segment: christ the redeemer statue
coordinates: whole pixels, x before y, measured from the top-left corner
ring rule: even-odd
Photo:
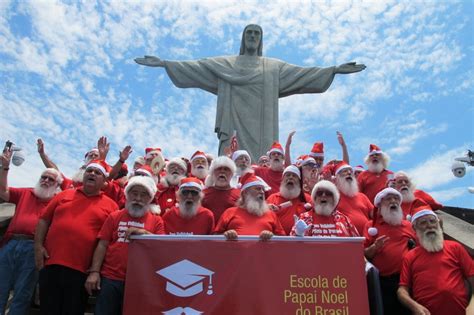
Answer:
[[[280,60],[262,57],[263,36],[262,27],[252,24],[245,27],[243,32],[240,52],[239,56],[230,56],[207,58],[194,61],[168,61],[152,56],[146,56],[134,60],[139,64],[154,67],[164,67],[172,81],[179,88],[200,88],[217,95],[217,108],[215,130],[219,139],[219,155],[223,154],[224,148],[228,146],[234,130],[236,130],[240,148],[248,151],[255,162],[259,156],[266,154],[273,141],[279,140],[278,115],[278,98],[295,94],[312,93],[324,93],[332,83],[335,74],[347,74],[361,71],[365,69],[365,65],[361,64],[351,63],[325,68],[295,66]]]

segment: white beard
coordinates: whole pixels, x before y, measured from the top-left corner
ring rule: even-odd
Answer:
[[[415,199],[414,193],[412,188],[408,187],[407,186],[408,190],[401,190],[400,192],[402,196],[402,200],[404,203],[408,203],[414,201]]]
[[[54,186],[46,188],[41,187],[40,183],[38,182],[35,186],[33,190],[34,195],[38,198],[41,199],[45,200],[49,200],[53,198],[55,194],[57,194],[60,190],[58,187]]]
[[[374,164],[373,162],[370,162],[368,166],[368,171],[374,173],[378,174],[382,172],[384,170],[384,166],[382,162],[380,160],[379,162]]]
[[[282,183],[280,186],[280,193],[283,198],[290,200],[296,198],[300,195],[301,191],[301,187],[296,183],[292,186],[289,186],[292,188],[288,188],[287,185],[282,182]]]
[[[314,209],[316,213],[316,214],[324,216],[330,216],[332,212],[333,212],[335,208],[334,203],[330,203],[328,202],[324,204],[315,204]]]
[[[72,177],[71,180],[76,183],[81,183],[83,182],[83,178],[85,171],[85,169],[84,168],[80,168]]]
[[[179,212],[181,217],[189,219],[189,218],[193,218],[197,213],[200,203],[192,203],[192,204],[185,201],[180,201],[179,204]]]
[[[134,218],[140,218],[144,216],[148,209],[148,205],[145,205],[133,202],[134,201],[127,201],[125,207],[127,210],[130,216]]]
[[[203,180],[207,177],[208,173],[208,169],[204,168],[195,168],[193,167],[191,171],[191,174],[196,177],[202,180]]]
[[[247,197],[244,203],[244,207],[249,213],[260,217],[265,214],[268,210],[269,209],[267,204],[265,200],[261,200],[252,198],[253,197]]]
[[[441,227],[438,227],[436,230],[428,230],[423,233],[417,230],[416,233],[421,246],[424,248],[429,252],[438,252],[442,250],[443,248],[444,243],[444,239]],[[435,231],[436,234],[432,234],[428,232],[432,232]]]
[[[165,179],[168,184],[173,186],[177,186],[179,183],[181,179],[185,178],[185,176],[177,174],[168,174],[168,172],[165,176]]]
[[[280,159],[281,160],[276,161],[274,160],[270,160],[270,168],[274,171],[280,171],[284,169],[284,161]]]
[[[397,207],[397,211],[395,212],[390,209],[390,205],[386,206],[382,206],[380,210],[381,215],[384,221],[390,225],[395,226],[400,226],[403,218],[403,212],[400,206],[398,204]]]
[[[347,182],[346,177],[338,176],[336,178],[336,185],[340,192],[341,192],[345,195],[350,197],[354,197],[359,191],[357,182],[354,176],[352,176],[352,181],[348,181]]]

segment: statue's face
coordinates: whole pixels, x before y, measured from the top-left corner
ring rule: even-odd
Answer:
[[[261,32],[258,26],[254,25],[250,25],[252,26],[248,26],[245,32],[245,46],[247,50],[252,50],[254,51],[258,49],[261,39]]]

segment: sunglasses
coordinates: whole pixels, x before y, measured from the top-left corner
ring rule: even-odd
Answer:
[[[183,196],[187,196],[187,195],[191,194],[192,197],[194,197],[198,195],[199,193],[199,191],[193,190],[182,190],[181,193]]]
[[[319,190],[314,194],[318,197],[320,197],[324,195],[329,197],[333,196],[333,193],[329,191],[323,190]]]
[[[55,178],[44,175],[43,174],[40,178],[42,179],[40,180],[51,181],[53,182],[57,180]]]

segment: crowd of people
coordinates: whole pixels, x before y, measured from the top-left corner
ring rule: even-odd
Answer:
[[[285,148],[277,142],[253,165],[248,152],[238,148],[237,139],[233,139],[225,155],[217,158],[198,150],[188,159],[184,157],[165,158],[160,148],[146,148],[143,155],[130,162],[131,146],[124,147],[116,161],[107,163],[110,144],[104,136],[99,139],[96,147],[86,152],[83,164],[73,176],[67,177],[46,153],[44,143],[38,138],[38,152],[46,167],[34,188],[13,188],[8,186],[8,173],[12,152],[7,147],[1,156],[0,183],[0,199],[16,205],[15,213],[0,244],[0,314],[4,314],[9,294],[13,291],[9,314],[26,314],[36,285],[39,282],[40,309],[42,314],[84,314],[88,294],[97,294],[95,314],[121,314],[130,236],[145,234],[201,235],[222,234],[229,240],[238,240],[239,235],[256,235],[266,242],[275,235],[301,237],[365,237],[365,258],[379,270],[385,314],[465,314],[472,294],[464,284],[474,285],[474,262],[465,249],[459,243],[444,240],[440,221],[435,211],[443,207],[427,193],[416,189],[408,173],[389,171],[389,155],[372,143],[365,159],[366,167],[350,165],[349,156],[342,134],[336,134],[342,149],[342,159],[325,162],[323,142],[316,142],[309,152],[292,161],[290,153],[293,133],[289,135]]]

